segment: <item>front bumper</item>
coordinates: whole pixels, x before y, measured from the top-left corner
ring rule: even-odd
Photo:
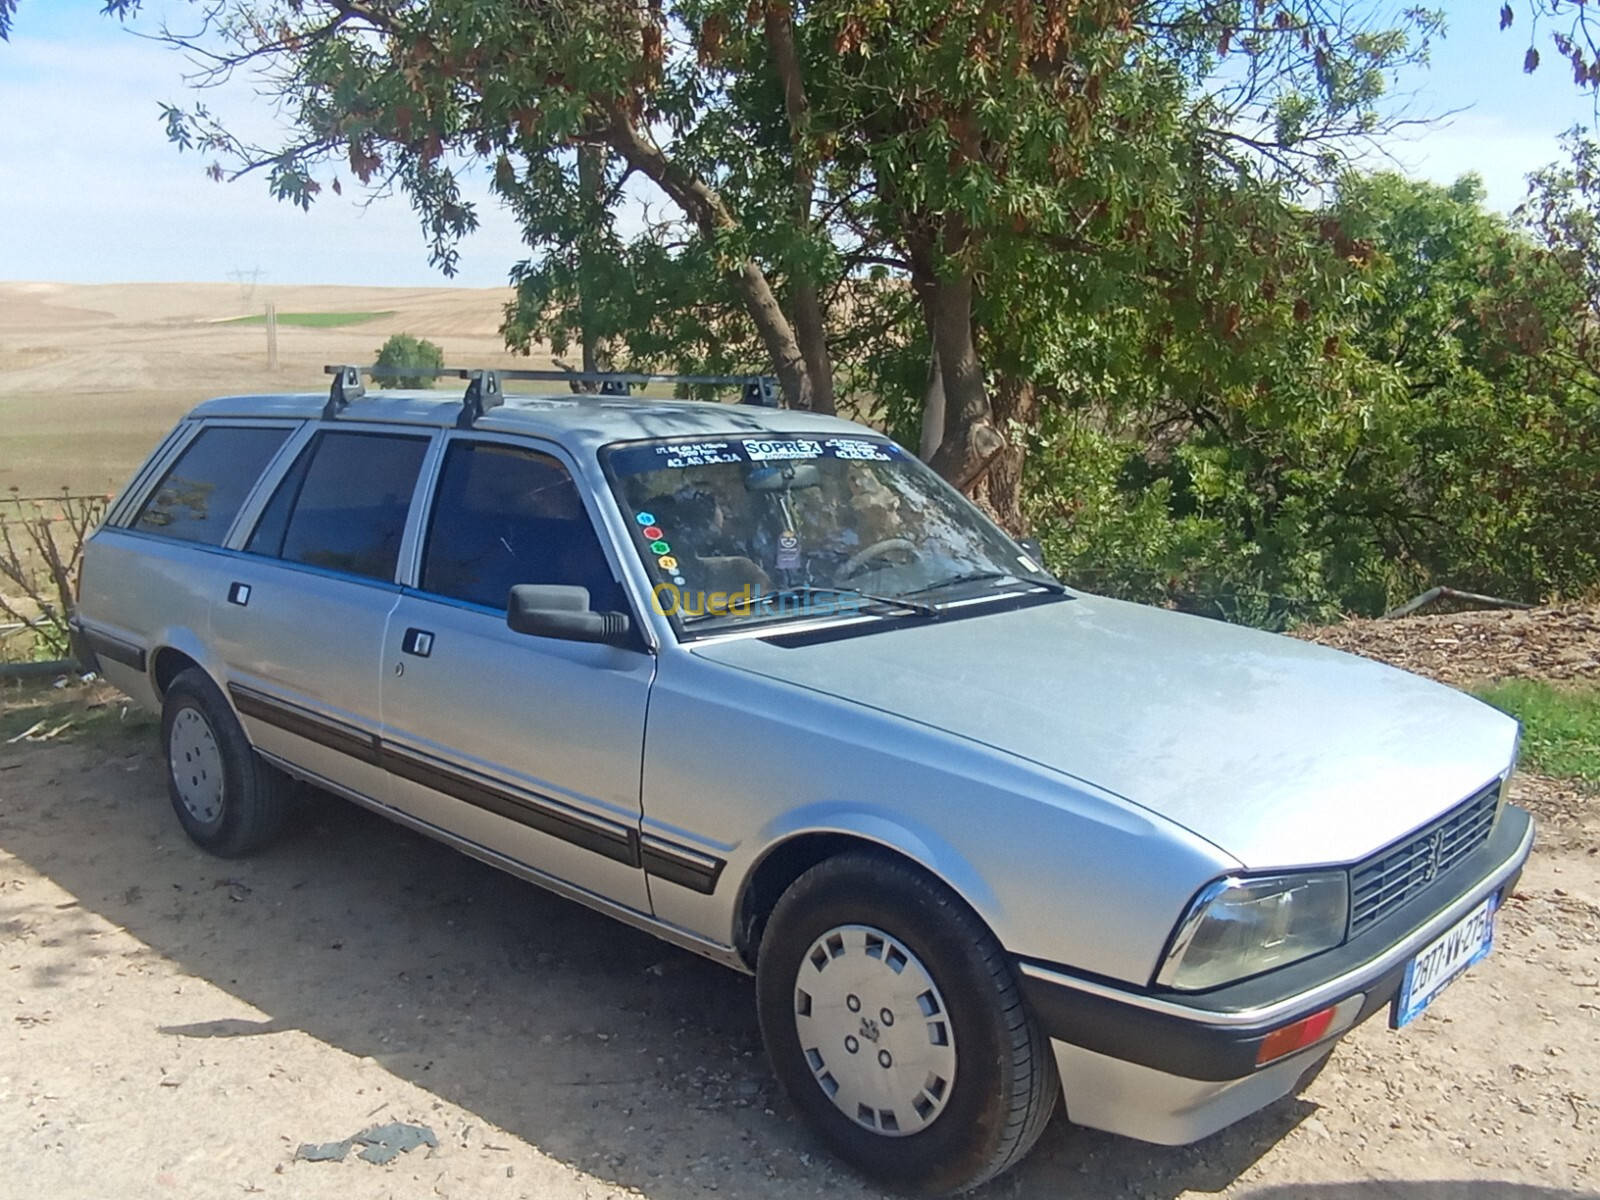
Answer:
[[[1129,986],[1075,974],[1059,966],[1027,960],[1018,963],[1025,994],[1055,1049],[1071,1121],[1162,1144],[1182,1144],[1203,1138],[1287,1094],[1345,1031],[1389,1005],[1400,989],[1409,959],[1490,895],[1510,894],[1532,847],[1534,822],[1524,810],[1506,805],[1489,840],[1420,895],[1345,945],[1285,968],[1201,994]],[[1344,1004],[1347,1016],[1317,1045],[1257,1068],[1260,1044],[1273,1032],[1332,1005]],[[1437,908],[1441,894],[1455,897],[1446,907]]]

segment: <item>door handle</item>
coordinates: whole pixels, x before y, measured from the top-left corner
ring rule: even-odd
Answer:
[[[227,598],[230,603],[240,606],[248,606],[251,594],[251,585],[235,581],[230,584]]]
[[[430,656],[433,644],[434,636],[432,632],[413,627],[407,629],[402,641],[401,648],[404,653],[419,657],[425,658]]]

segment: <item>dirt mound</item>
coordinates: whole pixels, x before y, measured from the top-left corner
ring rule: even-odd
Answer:
[[[1399,619],[1356,619],[1336,625],[1301,629],[1296,636],[1383,662],[1460,687],[1495,679],[1531,678],[1555,681],[1600,679],[1600,606],[1575,604],[1538,609],[1411,616]]]

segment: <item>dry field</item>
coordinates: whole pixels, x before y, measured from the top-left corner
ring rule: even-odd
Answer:
[[[376,350],[392,333],[405,332],[439,343],[451,365],[547,366],[548,359],[530,361],[507,354],[497,330],[510,289],[307,287],[255,287],[249,298],[238,284],[77,285],[0,282],[0,494],[14,486],[23,494],[52,494],[65,485],[76,493],[115,491],[180,413],[209,396],[256,391],[324,391],[323,366],[333,362],[371,363]],[[260,314],[269,300],[284,312],[389,312],[395,314],[354,325],[324,329],[279,325],[279,370],[268,371],[265,327],[224,323],[230,318]]]

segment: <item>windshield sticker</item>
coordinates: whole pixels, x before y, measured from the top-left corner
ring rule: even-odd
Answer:
[[[826,441],[825,446],[832,452],[832,456],[841,459],[864,461],[892,461],[894,457],[886,445],[861,439],[834,438]]]
[[[781,570],[788,570],[797,569],[800,565],[800,544],[797,535],[791,530],[784,530],[778,540],[778,546],[775,566]]]
[[[743,447],[751,462],[816,459],[823,456],[823,448],[820,442],[804,439],[788,440],[747,440],[743,442]]]
[[[636,515],[636,520],[639,525],[647,527],[651,527],[655,526],[656,519],[652,513],[646,512],[641,512]],[[650,534],[647,528],[646,533],[646,537],[655,536]]]
[[[658,555],[662,555],[670,553],[671,548],[669,543],[659,539],[652,542],[650,548],[652,552]]]
[[[664,532],[659,526],[652,524],[645,527],[642,532],[642,536],[648,540],[661,540],[664,536]]]
[[[872,462],[893,462],[903,458],[903,452],[892,443],[874,441],[868,438],[842,437],[822,439],[778,435],[770,437],[737,437],[623,447],[613,454],[612,461],[628,473],[666,469],[688,469],[726,464],[766,464],[797,461],[838,460]],[[647,511],[634,515],[640,526],[655,525],[656,513]]]
[[[664,458],[664,467],[680,469],[685,467],[711,465],[723,463],[737,463],[745,460],[737,451],[737,443],[726,441],[661,445],[655,447],[656,453]]]
[[[670,555],[664,555],[657,560],[662,570],[668,573],[672,573],[676,572],[679,566],[678,560],[674,557]]]

